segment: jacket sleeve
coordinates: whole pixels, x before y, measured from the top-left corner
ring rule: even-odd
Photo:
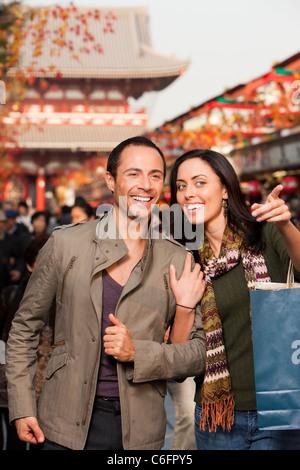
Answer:
[[[202,325],[202,318],[199,305],[196,310],[195,321],[188,341],[176,344],[168,344],[145,340],[134,340],[135,356],[134,362],[131,367],[127,368],[126,379],[132,379],[134,383],[139,383],[152,380],[171,379],[185,379],[186,377],[199,375],[203,373],[205,366],[206,347],[205,346],[205,336]]]
[[[40,332],[46,322],[47,316],[56,294],[57,282],[57,264],[55,260],[55,237],[52,235],[39,253],[36,267],[29,281],[22,300],[13,320],[7,344],[6,365],[6,372],[8,383],[8,393],[10,421],[19,418],[27,416],[36,416],[35,381],[37,362],[37,351],[39,340]]]

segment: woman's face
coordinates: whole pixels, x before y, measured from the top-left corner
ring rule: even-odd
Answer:
[[[88,217],[86,213],[83,208],[79,207],[80,206],[76,206],[72,208],[71,213],[71,221],[72,223],[81,222],[86,222],[88,219]]]
[[[227,191],[216,174],[210,166],[199,158],[193,158],[185,161],[179,166],[176,183],[177,191],[177,201],[186,215],[190,223],[197,224],[203,223],[207,226],[215,223],[225,223],[224,211],[222,206],[223,200],[228,198]]]
[[[42,215],[41,215],[34,219],[32,223],[34,232],[36,235],[40,235],[44,233],[46,231],[47,225],[45,217]]]

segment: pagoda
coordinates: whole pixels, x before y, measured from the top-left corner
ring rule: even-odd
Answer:
[[[146,110],[130,104],[130,97],[137,99],[146,92],[163,90],[185,71],[188,66],[188,61],[161,54],[153,50],[146,6],[132,8],[100,8],[102,10],[74,8],[72,12],[74,23],[73,27],[71,15],[68,19],[69,27],[64,37],[66,47],[60,48],[59,54],[53,54],[53,37],[57,37],[61,23],[55,14],[47,13],[47,36],[42,47],[42,53],[34,58],[34,42],[29,34],[24,44],[18,66],[22,70],[31,70],[25,97],[18,108],[11,109],[6,121],[6,126],[14,126],[17,130],[17,140],[19,151],[15,157],[22,170],[23,178],[22,185],[37,210],[45,209],[45,192],[54,176],[74,170],[80,170],[85,161],[95,158],[103,160],[103,167],[99,174],[103,176],[107,154],[121,141],[132,136],[145,134],[147,130],[148,115]],[[104,200],[107,196],[104,179],[100,177],[95,189],[95,194],[89,194],[88,199]],[[86,47],[82,38],[80,20],[88,18],[88,30],[93,39],[92,46]],[[17,69],[11,69],[10,74],[17,73]],[[30,67],[34,61],[34,68]]]

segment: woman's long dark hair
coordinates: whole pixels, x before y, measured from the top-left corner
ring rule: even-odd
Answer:
[[[226,157],[219,153],[211,150],[195,149],[185,153],[176,160],[173,166],[170,177],[171,205],[177,204],[177,187],[176,183],[179,166],[188,159],[198,158],[207,163],[219,178],[223,186],[227,189],[228,197],[228,210],[227,214],[228,220],[228,224],[232,230],[237,231],[242,235],[245,246],[255,252],[262,250],[263,246],[262,224],[257,222],[251,214],[250,209],[246,203],[245,198],[241,190],[237,176],[232,166],[229,162]]]

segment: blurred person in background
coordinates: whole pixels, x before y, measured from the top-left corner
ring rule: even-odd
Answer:
[[[20,249],[16,238],[11,235],[7,232],[7,222],[8,218],[3,210],[0,210],[0,292],[6,287],[14,283],[18,283],[20,279],[24,269],[24,262],[22,258]]]
[[[72,207],[71,212],[71,223],[81,222],[85,222],[90,221],[95,219],[95,211],[87,202],[83,201],[76,202],[75,200],[75,205]]]
[[[28,229],[24,223],[17,220],[19,215],[18,211],[11,209],[5,211],[5,216],[6,214],[7,220],[6,229],[7,233],[17,238],[21,236],[25,233],[23,232],[28,233]]]
[[[31,219],[32,227],[33,228],[32,232],[32,236],[35,237],[42,237],[47,235],[47,231],[49,223],[49,216],[48,212],[44,211],[37,211],[32,215]]]
[[[21,201],[18,205],[18,215],[16,220],[17,222],[22,224],[30,231],[32,230],[31,217],[28,205],[25,201]]]

